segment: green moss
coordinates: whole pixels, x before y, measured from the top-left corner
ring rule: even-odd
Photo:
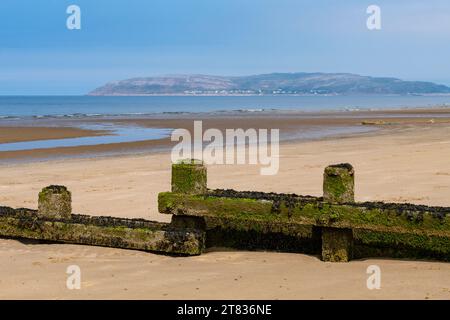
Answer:
[[[158,194],[158,206],[161,213],[177,214],[192,215],[196,216],[209,215],[216,217],[229,217],[246,219],[249,217],[256,219],[269,219],[276,221],[283,221],[282,216],[271,213],[272,207],[272,203],[268,201],[262,201],[250,199],[241,199],[219,198],[207,197],[196,195],[190,195],[171,193],[167,192]]]
[[[101,226],[89,224],[72,223],[63,221],[49,220],[38,219],[38,217],[32,218],[26,215],[22,216],[15,216],[0,217],[0,236],[62,242],[122,248],[149,251],[168,253],[172,254],[193,255],[201,254],[204,246],[204,233],[199,231],[186,229],[186,230],[179,229],[161,228],[129,228],[125,226]]]
[[[341,164],[329,166],[325,169],[324,173],[323,188],[325,202],[326,201],[333,203],[345,203],[354,201],[354,171],[353,167],[349,164]]]
[[[365,207],[357,204],[353,205],[349,204],[343,205],[333,204],[320,201],[300,202],[290,206],[285,204],[280,205],[276,212],[273,211],[273,201],[236,198],[221,198],[169,193],[160,193],[158,201],[160,213],[192,215],[197,216],[230,217],[246,220],[308,224],[322,226],[348,228],[370,228],[376,230],[386,230],[407,231],[422,230],[432,233],[450,235],[450,218],[438,219],[428,212],[424,211],[416,212],[416,215],[401,210]]]
[[[158,211],[161,213],[165,213],[169,214],[173,212],[174,212],[175,206],[175,202],[171,200],[173,197],[171,192],[163,192],[158,194]]]
[[[197,160],[185,160],[178,163],[172,164],[172,178],[171,182],[172,188],[172,192],[178,193],[197,194],[202,194],[206,193],[207,189],[207,172],[206,168],[202,163]]]
[[[361,229],[354,230],[355,248],[355,258],[372,257],[381,257],[410,258],[429,258],[450,261],[450,238],[446,236],[437,236],[419,232],[413,233],[383,232]]]

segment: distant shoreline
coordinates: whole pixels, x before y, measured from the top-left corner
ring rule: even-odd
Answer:
[[[139,97],[154,96],[169,97],[173,96],[174,97],[188,97],[192,96],[197,97],[205,96],[210,97],[224,97],[229,96],[234,97],[247,96],[251,97],[260,96],[303,96],[307,97],[318,96],[344,96],[341,94],[243,94],[245,93],[239,94],[212,94],[214,93],[208,94],[207,93],[201,94],[197,94],[175,93],[165,94],[161,93],[147,94],[123,94],[119,93],[115,94],[94,94],[89,93],[81,96],[89,96],[112,97],[118,97],[122,96],[127,97]],[[450,94],[445,94],[449,96]]]
[[[439,94],[443,93],[450,94],[450,87],[432,82],[420,81],[405,81],[397,78],[365,76],[351,73],[297,72],[286,73],[274,72],[275,73],[234,76],[224,76],[197,74],[159,75],[161,76],[138,77],[109,82],[88,92],[93,95],[103,95],[128,94],[132,95],[149,94],[169,94],[173,95],[180,94],[205,95],[262,94],[301,94],[332,94]]]
[[[127,94],[123,93],[109,94],[98,94],[86,93],[79,96],[96,97],[162,97],[203,97],[201,96],[210,97],[246,97],[244,96],[253,97],[265,97],[263,96],[272,97],[282,96],[303,97],[314,97],[316,96],[321,97],[344,96],[348,96],[350,97],[355,95],[347,94],[332,93],[326,94],[290,94],[286,93],[272,94],[229,94],[191,94],[181,93],[177,94],[173,93],[167,94],[160,93],[148,94]],[[430,97],[436,96],[437,97],[450,97],[450,93],[441,93],[407,94],[378,94],[360,93],[356,96],[365,96],[369,97],[374,96],[382,96],[415,97],[419,96]]]

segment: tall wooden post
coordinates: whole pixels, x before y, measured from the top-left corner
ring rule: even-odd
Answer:
[[[171,184],[172,192],[186,194],[205,194],[207,191],[207,170],[202,161],[194,159],[185,159],[173,164],[172,165],[172,173]],[[201,217],[197,217],[180,214],[181,215],[173,215],[171,221],[172,226],[180,228],[192,228],[202,230],[206,230],[205,219]]]
[[[331,204],[342,204],[354,202],[354,170],[352,165],[346,163],[344,164],[332,165],[325,168],[323,184],[323,192],[324,202],[328,202]],[[337,262],[346,262],[350,260],[353,254],[353,233],[351,229],[336,228],[328,227],[322,227],[322,258],[324,261]]]

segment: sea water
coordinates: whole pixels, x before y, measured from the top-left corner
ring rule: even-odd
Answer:
[[[189,113],[206,112],[211,113],[234,112],[258,112],[276,110],[316,111],[337,110],[386,109],[419,107],[450,106],[450,96],[380,95],[336,96],[284,96],[273,96],[143,96],[135,97],[123,96],[113,97],[91,96],[0,96],[0,118],[32,118],[36,119],[52,117],[59,118],[70,118],[112,116],[125,116],[148,115],[175,113]]]

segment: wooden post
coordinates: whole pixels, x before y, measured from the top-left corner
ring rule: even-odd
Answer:
[[[171,182],[172,192],[176,193],[197,194],[202,194],[206,193],[207,189],[207,170],[202,161],[194,159],[185,159],[187,160],[182,160],[176,163],[172,164],[172,175]]]
[[[354,170],[351,164],[346,163],[344,164],[332,165],[325,168],[323,186],[323,193],[324,201],[335,204],[342,204],[354,202]],[[353,233],[351,229],[347,229],[324,227],[322,229],[322,257],[323,261],[338,262],[347,262],[352,258],[353,252]]]
[[[71,203],[71,194],[69,190],[64,186],[51,185],[42,189],[43,190],[39,193],[38,202],[38,215],[45,218],[50,218],[59,219],[70,218],[72,212]]]
[[[353,247],[353,234],[351,229],[332,228],[324,227],[322,229],[322,260],[330,262],[347,262],[352,259]]]
[[[351,164],[346,163],[344,164],[332,165],[325,168],[324,174],[323,187],[323,193],[324,201],[332,203],[341,204],[343,203],[354,202],[354,170]]]
[[[205,194],[207,191],[207,170],[203,163],[203,161],[194,159],[185,159],[173,164],[172,165],[171,187],[173,193],[195,194]],[[183,215],[172,215],[171,224],[172,227],[186,229],[194,229],[204,233],[206,229],[205,219],[202,217],[198,217]],[[204,247],[204,243],[202,243],[201,251]]]

